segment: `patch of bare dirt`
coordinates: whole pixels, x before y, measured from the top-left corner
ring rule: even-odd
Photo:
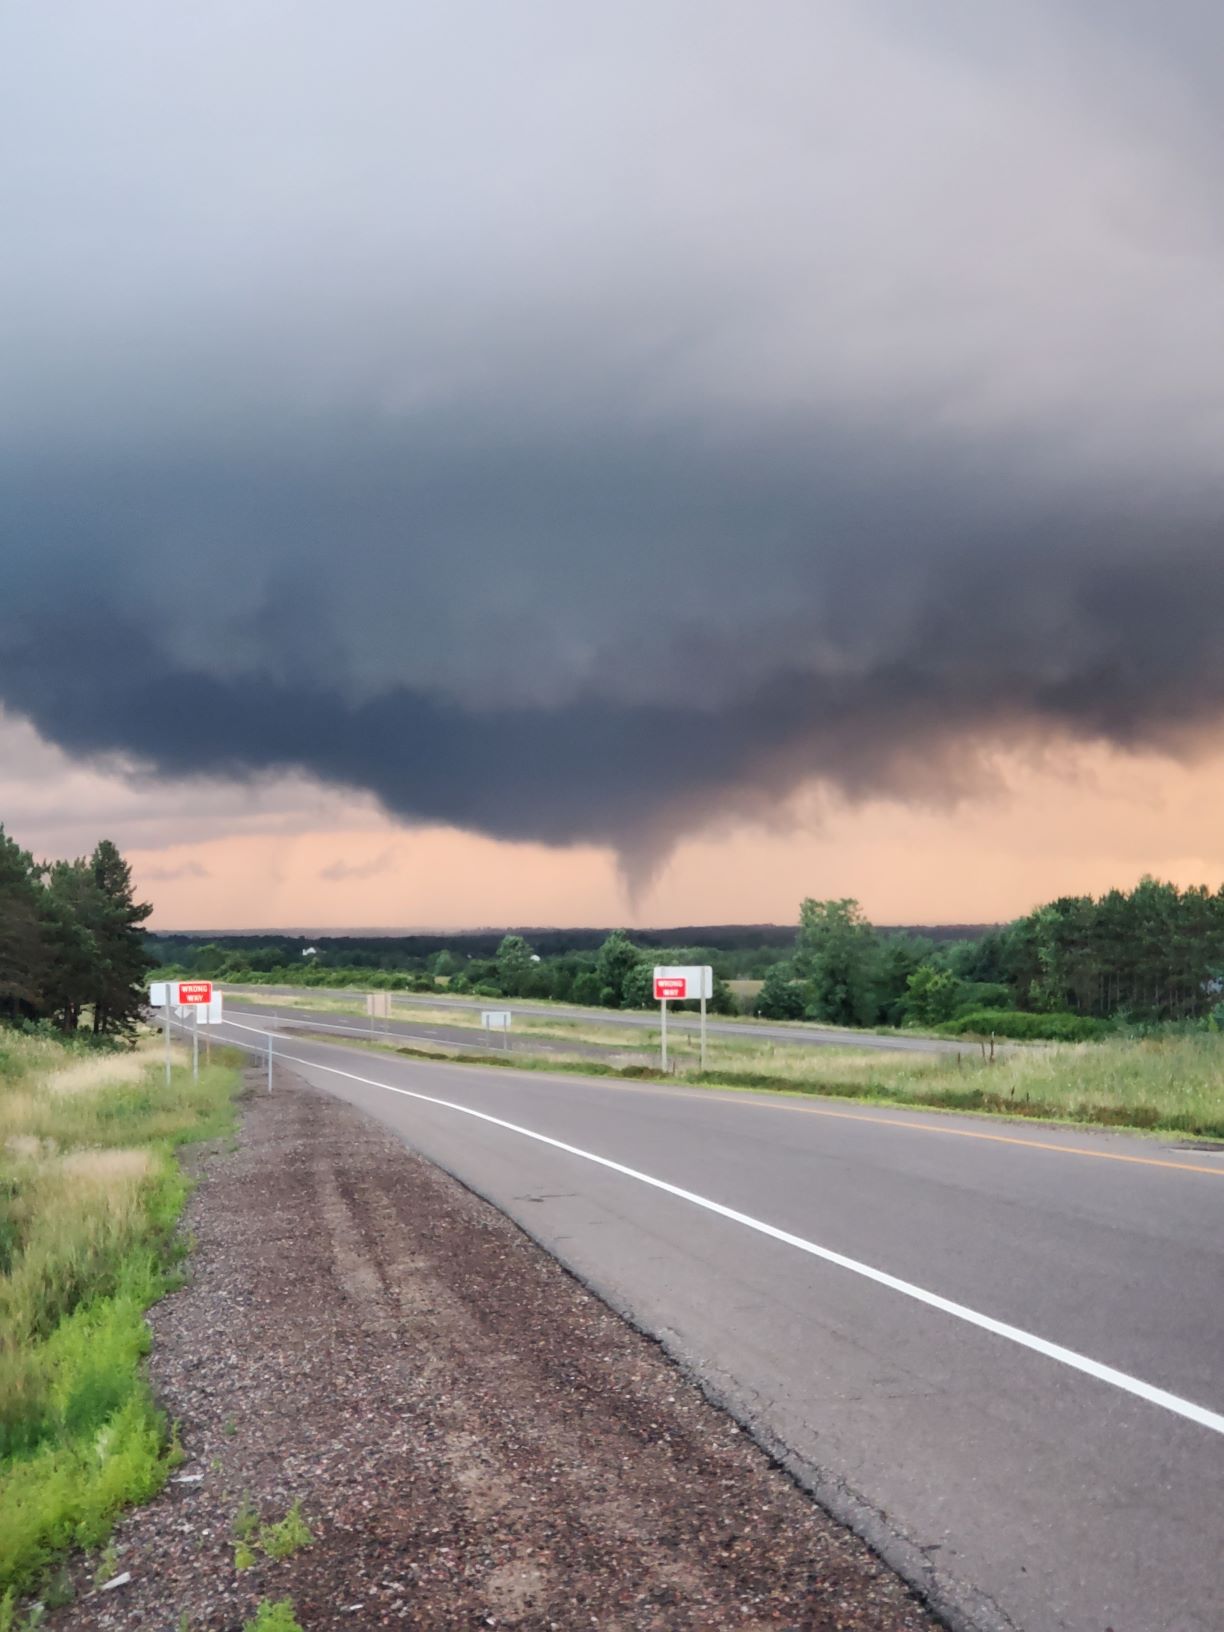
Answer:
[[[152,1381],[168,1414],[178,1421],[188,1459],[162,1497],[123,1520],[116,1535],[117,1569],[132,1572],[129,1585],[101,1593],[82,1567],[77,1601],[48,1617],[50,1628],[236,1632],[262,1599],[291,1598],[306,1632],[367,1627],[577,1629],[626,1632],[777,1628],[917,1632],[937,1624],[866,1546],[818,1510],[730,1419],[709,1405],[652,1342],[633,1331],[505,1219],[356,1110],[285,1075],[280,1093],[248,1097],[239,1152],[209,1158],[185,1224],[195,1237],[191,1283],[153,1311]],[[299,1500],[316,1542],[290,1558],[235,1568],[234,1517],[244,1499],[273,1521]]]

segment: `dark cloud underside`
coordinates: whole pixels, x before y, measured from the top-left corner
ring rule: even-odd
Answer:
[[[1217,732],[1223,709],[1224,246],[1211,15],[1190,3],[1168,7],[1156,51],[1140,11],[1036,6],[988,28],[952,3],[915,14],[886,5],[631,5],[598,18],[558,3],[505,9],[219,5],[197,15],[133,4],[0,23],[0,179],[14,251],[0,270],[0,333],[7,382],[0,406],[0,700],[73,752],[122,751],[160,772],[249,777],[286,767],[374,793],[397,814],[556,843],[597,839],[639,856],[727,811],[763,811],[813,776],[857,795],[961,785],[979,745],[1048,733],[1181,749]]]

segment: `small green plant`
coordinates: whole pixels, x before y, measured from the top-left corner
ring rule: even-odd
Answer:
[[[42,1591],[42,1602],[48,1610],[58,1609],[73,1601],[76,1595],[75,1587],[68,1569],[64,1566],[60,1566],[52,1572],[44,1584]]]
[[[249,1494],[244,1493],[232,1523],[233,1534],[238,1538],[250,1542],[255,1536],[260,1526],[260,1518],[258,1510],[250,1499]]]
[[[240,1540],[236,1543],[234,1555],[234,1566],[237,1571],[243,1571],[253,1567],[257,1561],[255,1553],[249,1542],[245,1540]]]
[[[295,1501],[282,1521],[262,1527],[259,1536],[259,1545],[271,1559],[283,1559],[310,1545],[314,1538],[302,1515],[299,1502]]]
[[[115,1576],[118,1572],[118,1555],[113,1543],[109,1542],[100,1553],[94,1579],[96,1585],[100,1586]]]
[[[287,1598],[274,1603],[267,1600],[262,1600],[255,1615],[244,1623],[243,1632],[304,1632],[295,1614],[292,1601]]]
[[[235,1419],[231,1417],[226,1420],[223,1430],[226,1436],[231,1438],[235,1437],[238,1431],[238,1426]]]

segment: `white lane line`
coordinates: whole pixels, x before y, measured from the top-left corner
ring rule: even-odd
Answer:
[[[956,1302],[714,1200],[595,1153],[465,1105],[385,1083],[312,1060],[276,1052],[277,1060],[331,1073],[348,1080],[469,1116],[584,1160],[682,1200],[857,1275],[908,1298],[1112,1386],[1217,1433],[1224,1434],[1224,1416],[1107,1365]],[[268,1034],[256,1028],[226,1020],[227,1025],[263,1036]]]

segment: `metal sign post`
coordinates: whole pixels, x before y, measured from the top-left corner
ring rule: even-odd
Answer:
[[[155,1009],[161,1007],[163,1018],[165,1086],[169,1087],[171,1079],[171,1041],[170,1032],[172,1003],[177,1002],[178,984],[173,982],[153,982],[149,988],[149,1007]]]
[[[199,1078],[199,1037],[200,1033],[199,1022],[200,1011],[198,1004],[194,1009],[194,1022],[192,1030],[192,1061],[193,1081],[198,1082]]]
[[[653,971],[654,996],[661,1004],[661,1063],[664,1074],[668,1069],[667,1034],[667,1005],[669,1000],[684,1001],[700,998],[701,1017],[700,1024],[700,1048],[701,1070],[705,1070],[706,1056],[706,1001],[712,994],[713,966],[656,966]]]
[[[391,993],[385,990],[366,994],[366,1010],[370,1024],[370,1039],[372,1043],[375,1037],[375,1018],[383,1018],[386,1023],[383,1029],[384,1036],[389,1038],[391,1034],[390,1020],[391,1016]]]
[[[512,1011],[481,1011],[481,1021],[483,1029],[497,1031],[501,1031],[503,1038],[503,1049],[510,1050],[510,1031],[512,1019]]]

